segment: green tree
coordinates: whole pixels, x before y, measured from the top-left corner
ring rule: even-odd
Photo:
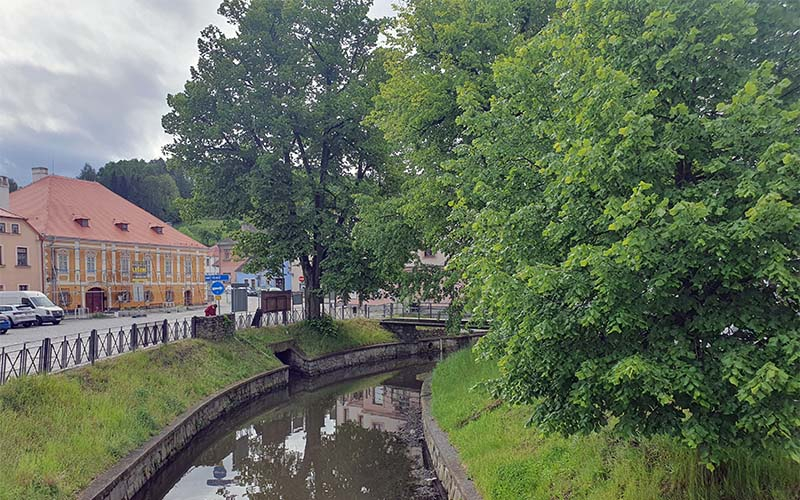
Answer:
[[[364,197],[357,232],[359,246],[369,257],[373,270],[387,282],[397,284],[391,291],[396,295],[408,298],[435,299],[456,295],[461,272],[453,266],[448,270],[422,265],[417,256],[417,250],[428,249],[452,255],[470,243],[472,235],[461,225],[462,209],[452,204],[459,191],[470,188],[471,178],[462,175],[455,161],[472,138],[470,132],[460,120],[466,109],[487,106],[496,87],[492,78],[492,64],[497,56],[509,53],[518,42],[535,34],[546,22],[555,5],[555,1],[533,0],[413,0],[401,8],[387,42],[391,49],[386,65],[390,77],[382,86],[369,120],[379,126],[393,146],[400,151],[407,174],[402,189],[388,197]],[[406,263],[412,263],[412,272],[405,272]]]
[[[89,181],[97,181],[97,172],[92,165],[86,162],[77,177],[79,179]]]
[[[185,175],[168,170],[165,160],[161,159],[146,161],[138,159],[115,161],[108,163],[97,172],[96,180],[111,190],[157,217],[168,222],[178,222],[180,219],[176,203],[182,196],[175,178],[180,179],[181,183],[187,182]],[[86,165],[81,174],[86,170]]]
[[[380,190],[390,172],[384,167],[388,150],[379,133],[362,124],[383,73],[381,62],[374,52],[382,21],[367,18],[371,0],[255,0],[251,2],[228,0],[218,10],[237,29],[236,37],[229,37],[213,26],[204,29],[199,43],[200,59],[182,93],[167,97],[172,110],[162,119],[165,130],[175,138],[165,150],[190,174],[196,189],[188,212],[243,221],[256,229],[238,233],[238,251],[251,258],[250,267],[278,271],[285,260],[299,260],[304,275],[306,311],[309,317],[319,317],[325,274],[331,279],[330,290],[343,293],[353,289],[333,274],[366,275],[346,270],[365,266],[365,262],[354,253],[351,237],[355,216],[354,195]]]
[[[451,203],[464,209],[473,242],[456,256],[473,306],[494,320],[492,332],[482,343],[483,351],[502,357],[503,378],[497,390],[510,402],[537,403],[533,421],[547,429],[569,433],[590,431],[613,421],[617,432],[640,435],[667,434],[678,437],[710,467],[725,460],[729,448],[779,447],[800,461],[800,172],[798,29],[800,25],[800,4],[771,1],[576,0],[565,4],[540,33],[494,64],[495,94],[488,109],[479,100],[459,118],[473,139],[458,168],[469,183]]]
[[[9,192],[13,192],[19,189],[18,183],[12,178],[9,178]]]

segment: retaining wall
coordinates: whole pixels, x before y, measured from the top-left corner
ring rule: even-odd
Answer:
[[[465,469],[462,464],[457,451],[450,443],[447,435],[438,425],[431,412],[431,397],[430,376],[423,383],[421,394],[422,419],[424,438],[430,454],[432,465],[440,481],[447,492],[449,500],[484,500],[478,492],[472,480],[468,477]]]

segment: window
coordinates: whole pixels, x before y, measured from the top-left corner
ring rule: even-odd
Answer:
[[[20,228],[19,224],[11,224],[11,233],[14,234],[20,234]]]
[[[118,222],[114,224],[121,230],[124,231],[129,231],[129,224],[126,222]]]
[[[150,302],[153,300],[153,296],[151,290],[145,290],[144,293],[144,301],[146,302]]]
[[[128,252],[124,252],[121,256],[120,261],[120,269],[122,273],[128,273],[130,269],[130,256]]]
[[[163,234],[163,226],[153,225],[149,227],[156,233],[159,234]]]
[[[148,255],[149,256],[145,256],[144,262],[147,276],[150,277],[152,276],[152,261],[150,256]]]
[[[25,284],[20,284],[18,288],[19,288],[19,291],[28,291],[29,289],[29,285]]]
[[[25,247],[17,247],[17,267],[28,267],[28,249]]]
[[[143,285],[134,285],[133,290],[133,301],[136,302],[143,302],[144,300],[144,290]]]
[[[96,254],[94,253],[87,253],[86,260],[86,272],[89,273],[96,273]]]
[[[165,260],[165,273],[168,277],[172,275],[173,261],[171,256],[167,256]]]
[[[118,298],[118,302],[123,303],[125,303],[129,301],[129,293],[126,289],[125,291],[120,292],[117,297]]]
[[[4,223],[0,223],[0,233],[5,233],[6,231],[6,224]]]
[[[57,256],[57,272],[62,273],[60,274],[65,274],[69,273],[69,256],[67,252],[59,252]]]
[[[225,261],[230,261],[231,259],[231,251],[227,249],[225,249],[224,252],[224,257],[223,257]]]
[[[166,302],[174,302],[174,294],[173,290],[167,290],[165,294],[165,298]]]
[[[191,257],[187,256],[184,260],[184,270],[186,277],[191,276],[192,272],[192,262]]]
[[[69,306],[71,303],[71,296],[69,291],[67,290],[60,290],[58,296],[58,301],[60,306],[65,307]]]
[[[373,403],[377,405],[383,405],[384,403],[384,387],[382,386],[378,386],[374,388],[373,397]]]
[[[90,219],[86,218],[79,217],[74,219],[81,227],[89,227],[89,220]]]

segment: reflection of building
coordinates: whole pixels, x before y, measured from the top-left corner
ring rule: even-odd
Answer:
[[[9,182],[7,178],[0,176],[0,291],[25,290],[40,291],[43,287],[41,246],[40,235],[28,222],[26,218],[8,211],[9,205]]]
[[[66,308],[85,307],[92,311],[178,304],[201,304],[205,301],[204,282],[206,247],[176,230],[164,222],[97,183],[49,175],[46,168],[34,168],[33,183],[11,194],[10,203],[12,210],[27,218],[31,225],[42,235],[44,280],[44,291],[56,303]]]
[[[409,378],[402,373],[387,380],[383,385],[374,387],[342,396],[337,400],[336,411],[336,421],[338,425],[347,422],[357,422],[361,427],[397,433],[406,422],[408,407],[419,407],[420,401],[419,389],[420,383],[414,378]]]

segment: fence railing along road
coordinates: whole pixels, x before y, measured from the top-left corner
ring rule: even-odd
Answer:
[[[0,349],[0,385],[11,379],[27,375],[51,373],[87,364],[122,354],[194,337],[195,332],[190,318],[172,321],[148,322],[102,331],[95,330],[54,339],[46,338],[39,342],[31,342],[5,346]],[[413,306],[391,303],[390,304],[357,306],[347,305],[326,308],[325,313],[336,319],[375,318],[380,319],[401,316],[447,319],[447,307],[430,304],[422,304]],[[304,316],[302,311],[292,311],[262,314],[257,322],[261,326],[284,325],[301,321]],[[252,327],[257,313],[236,313],[236,330]]]

